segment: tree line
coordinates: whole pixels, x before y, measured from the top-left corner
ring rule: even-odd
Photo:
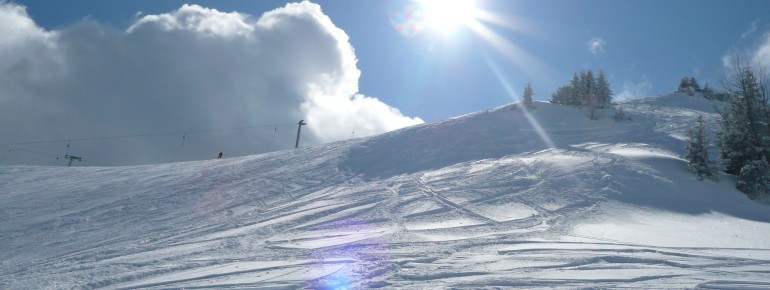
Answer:
[[[747,194],[752,199],[770,200],[770,89],[768,85],[768,77],[762,69],[758,77],[754,66],[736,61],[733,70],[724,83],[724,91],[714,89],[705,84],[702,88],[694,77],[683,77],[677,90],[692,96],[699,92],[705,98],[724,102],[725,106],[719,112],[721,116],[720,129],[717,135],[719,150],[719,164],[709,156],[709,142],[703,117],[699,116],[695,126],[689,130],[685,157],[688,161],[690,169],[701,179],[708,178],[716,178],[716,172],[722,170],[737,177],[736,188]],[[599,118],[598,109],[612,106],[612,90],[604,72],[599,70],[597,78],[591,70],[573,73],[572,80],[552,93],[550,103],[589,108],[589,118],[594,120]],[[533,108],[532,97],[534,93],[529,82],[522,93],[522,107]],[[615,120],[630,120],[630,117],[619,115],[623,113],[622,108],[617,108]]]
[[[587,70],[579,73],[575,72],[571,81],[566,85],[559,87],[551,96],[550,102],[555,104],[579,106],[596,107],[602,108],[610,105],[612,98],[612,93],[609,82],[607,81],[605,73],[601,70],[596,78],[592,70]]]
[[[683,92],[691,96],[692,96],[696,93],[700,93],[704,97],[708,99],[723,101],[729,101],[729,95],[725,92],[713,89],[707,83],[701,88],[698,82],[695,77],[683,77],[677,90],[677,92]]]
[[[770,200],[770,166],[767,162],[770,158],[770,92],[767,81],[767,75],[760,73],[758,77],[756,71],[752,65],[736,60],[733,70],[724,83],[725,92],[706,91],[703,96],[725,101],[725,107],[719,112],[721,116],[720,131],[717,133],[722,170],[737,177],[736,188],[747,194],[751,199]],[[689,133],[686,158],[692,171],[696,173],[700,179],[707,177],[714,177],[718,168],[708,155],[708,141],[704,128],[703,119],[701,115],[696,125]],[[685,83],[684,78],[679,88],[690,91],[695,90],[693,79]]]

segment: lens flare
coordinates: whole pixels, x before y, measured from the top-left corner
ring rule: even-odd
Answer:
[[[404,36],[413,36],[425,30],[426,24],[425,9],[413,1],[406,3],[398,3],[401,5],[394,4],[389,13],[389,18],[392,26]]]
[[[323,284],[316,285],[315,289],[332,290],[341,290],[354,289],[351,284],[350,278],[339,272],[336,272],[324,278]]]
[[[475,6],[475,1],[471,0],[412,0],[408,1],[399,1],[391,2],[391,7],[389,11],[389,15],[390,21],[394,28],[405,36],[412,36],[429,30],[446,34],[454,31],[459,27],[466,26],[476,18],[479,11]]]
[[[526,34],[535,38],[545,37],[545,33],[538,31],[533,23],[524,18],[511,15],[510,11],[498,12],[486,11],[473,0],[391,0],[390,20],[394,27],[404,35],[411,36],[428,31],[450,32],[459,27],[464,27],[496,51],[508,61],[517,69],[525,72],[531,80],[540,83],[550,83],[553,75],[558,75],[553,69],[511,39],[509,35],[501,33],[500,28]],[[507,93],[515,101],[519,100],[518,95],[494,61],[485,54],[487,64]],[[551,148],[555,147],[551,139],[536,119],[524,110],[525,117],[544,143]]]
[[[512,86],[504,76],[502,72],[495,63],[490,60],[489,57],[485,57],[486,61],[488,65],[495,75],[500,83],[504,88],[513,101],[520,101],[520,99],[514,90]],[[521,110],[527,120],[543,142],[549,148],[555,148],[555,144],[553,142],[550,137],[535,118],[531,116],[527,110]]]
[[[366,221],[355,218],[345,218],[340,220],[320,224],[310,228],[313,232],[322,234],[323,237],[305,245],[309,248],[307,252],[309,258],[315,262],[307,266],[311,269],[325,266],[339,265],[340,261],[345,261],[343,266],[335,269],[331,267],[334,271],[314,281],[309,281],[308,288],[317,289],[360,289],[363,277],[371,277],[377,269],[371,265],[388,260],[388,243],[384,238],[388,230],[370,224]]]

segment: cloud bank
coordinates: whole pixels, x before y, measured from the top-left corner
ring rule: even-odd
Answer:
[[[69,149],[64,141],[52,144],[25,144],[0,148],[29,154],[9,159],[2,163],[51,164],[52,157],[68,154],[78,154],[98,165],[140,164],[211,158],[222,150],[226,157],[293,148],[297,122],[303,118],[309,125],[303,129],[302,144],[313,144],[379,133],[423,122],[418,118],[406,117],[396,109],[374,98],[358,94],[359,71],[356,56],[345,32],[335,26],[317,4],[305,1],[286,5],[257,17],[235,12],[223,12],[195,5],[187,5],[165,14],[142,16],[124,31],[86,20],[55,31],[47,31],[36,25],[21,5],[0,2],[0,92],[0,144],[37,140],[67,140],[91,137],[137,135],[159,132],[182,132],[176,134],[129,138],[72,141]]]

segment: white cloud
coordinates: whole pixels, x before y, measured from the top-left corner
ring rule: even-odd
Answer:
[[[622,88],[622,91],[615,96],[614,100],[618,102],[630,101],[631,100],[643,98],[648,96],[653,87],[651,83],[645,79],[637,83],[629,81],[625,81]]]
[[[748,30],[741,34],[741,39],[744,39],[752,35],[757,29],[758,20],[755,20],[750,23]]]
[[[360,128],[355,137],[377,133],[423,122],[418,118],[410,118],[375,98],[357,94],[360,73],[354,51],[345,32],[335,26],[317,4],[305,1],[269,11],[258,18],[236,12],[223,12],[194,5],[185,5],[170,13],[140,16],[126,32],[87,20],[56,31],[45,31],[36,25],[20,5],[0,2],[0,78],[0,133],[6,143],[34,140],[51,140],[218,128],[228,128],[267,124],[286,124],[290,125],[249,130],[220,131],[148,138],[135,138],[73,143],[70,153],[83,154],[85,159],[104,165],[148,163],[209,158],[222,150],[228,156],[249,154],[293,147],[297,121],[304,118],[309,124],[303,132],[302,143],[309,144],[349,138],[351,129]],[[30,149],[52,152],[36,145],[25,145]],[[64,144],[56,144],[55,150],[64,151]]]
[[[9,47],[29,42],[44,40],[51,35],[38,27],[30,18],[26,12],[26,9],[22,6],[4,3],[0,2],[2,9],[0,9],[0,32],[3,36],[0,40],[0,48],[6,49]]]
[[[740,58],[740,61],[744,63],[750,63],[755,66],[767,68],[770,68],[770,31],[767,31],[756,39],[753,44],[747,48],[742,48],[734,47],[728,50],[722,57],[722,61],[725,71],[729,72],[733,70],[737,58]],[[751,29],[742,35],[742,38],[749,36],[756,30],[757,21],[753,21]]]
[[[587,47],[594,55],[605,52],[604,47],[606,45],[606,41],[600,38],[594,38],[590,39],[587,43]]]
[[[723,55],[721,59],[723,67],[725,71],[730,71],[733,66],[733,62],[735,61],[736,57],[740,55],[736,48],[732,48]]]
[[[755,60],[759,63],[766,68],[770,68],[770,32],[764,34],[761,44],[755,50],[753,55]]]
[[[181,8],[171,13],[167,13],[156,15],[148,15],[143,17],[137,21],[126,31],[131,34],[135,30],[147,26],[161,26],[165,31],[182,30],[194,31],[204,35],[231,37],[236,36],[246,36],[251,34],[254,30],[254,26],[248,22],[248,16],[235,12],[226,13],[196,5],[184,4]]]

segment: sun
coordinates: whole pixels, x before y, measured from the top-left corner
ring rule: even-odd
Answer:
[[[458,28],[466,25],[475,20],[477,12],[476,4],[474,0],[419,0],[418,2],[423,6],[426,25],[433,30],[444,33],[449,33],[454,31]]]

